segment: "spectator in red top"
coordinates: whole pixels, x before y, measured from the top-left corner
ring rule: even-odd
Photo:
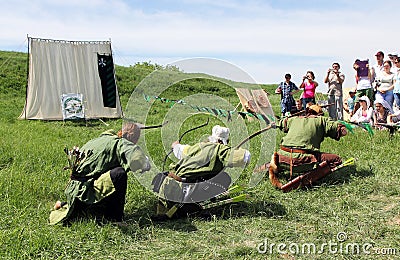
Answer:
[[[302,98],[303,110],[305,110],[308,103],[311,102],[314,104],[316,104],[315,97],[315,91],[318,84],[315,80],[315,76],[313,72],[311,71],[307,71],[306,76],[303,77],[303,81],[299,88],[301,88],[305,89],[302,95]]]

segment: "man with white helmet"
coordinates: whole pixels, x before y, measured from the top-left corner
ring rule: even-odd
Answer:
[[[235,149],[228,146],[229,138],[229,128],[223,127],[217,125],[212,128],[212,135],[208,137],[208,141],[198,143],[192,146],[181,144],[176,140],[172,145],[173,153],[179,161],[170,165],[170,169],[165,179],[161,180],[160,186],[155,189],[159,194],[161,198],[157,210],[157,215],[163,217],[167,216],[170,218],[174,215],[183,216],[186,214],[199,209],[196,203],[210,199],[226,191],[231,183],[231,177],[224,171],[228,167],[244,167],[250,162],[250,151],[241,148]],[[178,204],[180,205],[178,212],[171,212],[172,207],[176,209]]]

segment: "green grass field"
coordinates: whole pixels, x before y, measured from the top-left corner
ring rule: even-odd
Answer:
[[[0,52],[0,131],[1,135],[0,154],[0,259],[7,259],[400,259],[400,171],[398,167],[400,138],[399,132],[390,139],[387,131],[376,132],[372,138],[364,131],[358,129],[338,142],[328,139],[322,145],[322,150],[338,154],[344,159],[353,157],[357,159],[355,166],[342,169],[325,178],[312,188],[283,193],[273,188],[265,177],[260,184],[248,191],[251,196],[246,202],[232,204],[212,210],[213,217],[210,221],[195,217],[164,222],[153,222],[150,218],[155,212],[157,198],[130,175],[125,210],[128,227],[121,227],[111,224],[99,225],[93,220],[84,220],[74,223],[69,227],[47,225],[49,213],[56,200],[64,198],[63,190],[68,180],[68,172],[61,169],[68,163],[62,148],[82,144],[110,128],[119,129],[123,120],[105,120],[110,126],[94,120],[88,123],[33,121],[17,120],[24,106],[26,78],[26,53]],[[125,107],[133,90],[145,76],[155,69],[155,65],[143,63],[128,67],[117,66],[116,71],[121,101]],[[237,105],[237,95],[222,85],[205,80],[196,80],[181,83],[169,92],[165,92],[166,97],[180,98],[197,91],[223,96]],[[156,129],[145,141],[150,153],[160,162],[166,153],[159,148],[161,140]],[[152,112],[154,123],[159,121],[170,105],[155,103]],[[201,136],[209,134],[211,127],[207,127],[185,137],[185,142],[194,144]],[[251,144],[251,151],[254,156],[258,156],[257,142],[261,141],[255,137]],[[277,114],[279,96],[271,94],[270,99]],[[250,174],[249,170],[239,178],[239,183],[245,184]],[[185,127],[189,128],[199,123],[190,119]],[[274,86],[264,85],[264,89],[273,94]],[[256,129],[255,123],[246,123],[249,130]],[[276,140],[277,144],[283,134],[277,131]],[[215,119],[211,123],[224,122],[224,119]]]

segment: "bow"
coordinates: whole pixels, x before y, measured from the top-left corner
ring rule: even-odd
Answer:
[[[163,122],[163,123],[159,125],[147,126],[140,126],[140,129],[149,129],[156,128],[160,128],[167,124],[169,121],[167,121]]]
[[[236,146],[235,149],[238,149],[239,148],[245,143],[256,136],[272,128],[274,128],[277,126],[273,123],[264,128],[256,132],[255,132],[249,136],[247,137]]]
[[[300,111],[299,111],[295,113],[285,117],[285,118],[289,118],[305,114],[306,112],[306,110],[302,110]],[[319,105],[318,105],[319,107],[324,108],[334,105],[334,103],[329,103],[331,104]],[[279,119],[281,118],[279,117],[275,116]]]
[[[400,128],[400,125],[392,124],[376,123],[376,125],[382,126],[390,130],[389,131],[390,136],[393,136],[396,130]]]
[[[203,124],[190,129],[186,131],[179,137],[178,142],[180,143],[183,137],[188,133],[195,130],[203,127],[207,125],[208,125],[209,121],[209,119],[208,117],[206,123]],[[164,172],[165,164],[167,159],[172,152],[173,150],[172,148],[167,154],[164,159],[163,164],[162,172]]]
[[[168,123],[168,121],[166,121],[159,125],[146,126],[141,124],[138,124],[135,120],[128,118],[123,118],[123,120],[131,123],[137,124],[141,130],[148,129],[158,128],[162,127]]]
[[[190,129],[186,131],[179,137],[178,141],[180,142],[185,135],[190,132],[203,127],[207,125],[208,125],[209,121],[209,118],[207,118],[207,122],[203,124]]]

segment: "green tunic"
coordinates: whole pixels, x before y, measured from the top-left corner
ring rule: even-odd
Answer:
[[[177,163],[170,165],[170,172],[174,173],[179,176],[186,179],[186,183],[194,183],[201,178],[206,180],[215,176],[219,173],[224,170],[225,167],[245,167],[244,157],[246,150],[241,148],[237,149],[234,149],[228,146],[222,144],[209,142],[203,142],[188,147],[184,149],[183,156]],[[182,191],[181,193],[182,184],[167,176],[161,186],[160,191],[160,196],[169,200],[180,201],[182,198]]]
[[[311,116],[307,117],[294,117],[286,119],[279,120],[277,127],[288,134],[282,139],[281,145],[289,147],[295,147],[297,148],[315,151],[319,151],[320,145],[323,141],[325,137],[329,137],[338,140],[338,134],[337,130],[340,124],[339,122],[330,119],[326,117],[318,116]]]
[[[283,119],[278,122],[277,127],[287,133],[283,138],[281,142],[282,146],[310,151],[310,153],[291,153],[280,149],[278,152],[281,156],[288,158],[292,158],[295,172],[301,172],[309,170],[315,167],[318,163],[313,155],[314,152],[320,152],[320,146],[326,136],[336,140],[339,140],[338,130],[340,123],[332,120],[326,117],[318,116],[310,116],[306,117],[294,117]],[[282,167],[287,168],[283,164]]]
[[[170,171],[181,177],[186,178],[188,182],[194,182],[201,177],[205,179],[208,179],[214,176],[220,172],[226,167],[238,167],[245,166],[244,159],[244,155],[246,150],[241,148],[234,150],[230,147],[219,143],[203,142],[186,148],[182,159],[175,164],[170,164]]]
[[[101,134],[98,138],[88,141],[80,150],[86,155],[74,174],[75,178],[84,178],[84,181],[74,180],[70,180],[66,188],[65,192],[67,199],[67,204],[59,210],[53,210],[50,215],[50,224],[55,224],[61,221],[68,219],[74,211],[74,206],[77,199],[88,205],[97,203],[114,192],[115,189],[110,176],[110,170],[121,166],[125,171],[132,170],[130,171],[145,170],[148,165],[148,160],[140,148],[140,147],[123,138],[120,138],[111,130]]]

